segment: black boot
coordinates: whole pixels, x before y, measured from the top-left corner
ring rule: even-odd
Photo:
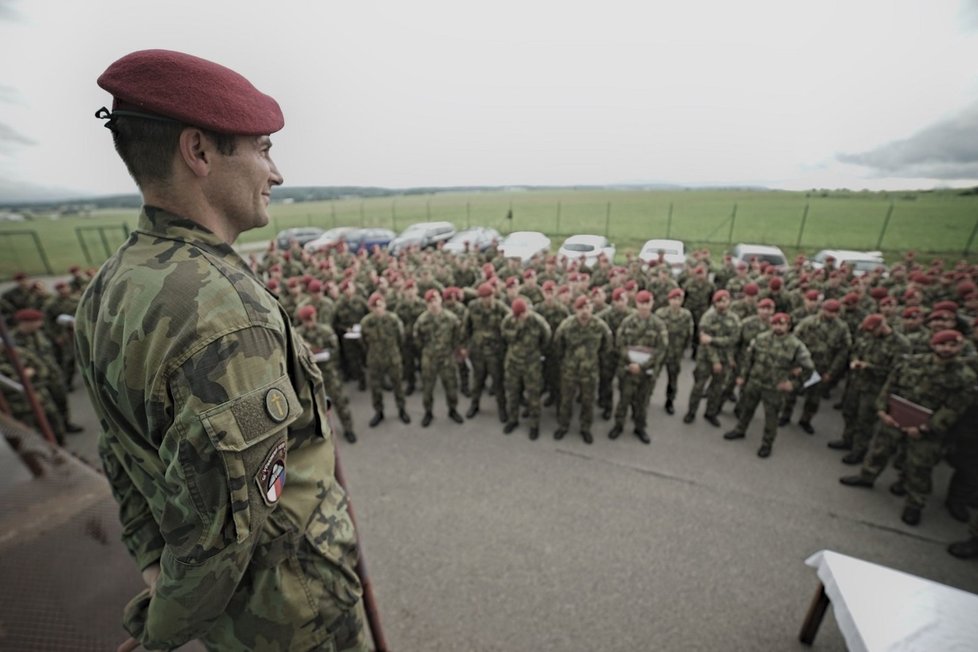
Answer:
[[[644,428],[636,427],[634,433],[639,440],[646,444],[650,444],[650,438]]]
[[[713,426],[718,428],[722,426],[716,414],[708,414],[704,415],[704,419]]]
[[[961,522],[968,522],[970,516],[969,511],[966,505],[957,501],[949,501],[945,504],[952,518]]]
[[[609,431],[608,436],[609,439],[613,440],[617,439],[620,434],[622,433],[623,429],[622,425],[617,424]]]
[[[912,505],[907,505],[902,512],[901,519],[905,524],[912,526],[917,526],[921,521],[922,512],[920,508]]]
[[[556,440],[560,440],[566,435],[567,431],[567,429],[562,427],[557,429],[554,433],[554,439]]]
[[[589,430],[581,430],[581,434],[583,441],[587,444],[593,444],[593,438]]]
[[[605,406],[602,413],[602,419],[607,421],[611,418],[612,414],[612,407],[610,406]]]
[[[852,451],[842,458],[842,463],[849,465],[858,465],[863,463],[865,456],[865,452]]]
[[[377,411],[371,419],[368,425],[372,428],[377,426],[380,422],[384,420],[384,415],[382,411]]]
[[[399,417],[402,422],[406,424],[410,424],[411,420],[405,408],[399,408]]]
[[[508,423],[509,419],[508,413],[505,407],[500,406],[498,412],[499,419],[501,423]]]
[[[448,416],[454,421],[459,424],[463,423],[464,420],[454,407],[449,409]]]
[[[470,419],[474,417],[478,414],[480,408],[478,402],[472,402],[472,403],[466,413],[466,417]]]
[[[961,559],[967,559],[978,558],[978,537],[974,537],[968,540],[957,542],[950,544],[947,549],[951,555]]]
[[[806,433],[810,435],[813,435],[815,431],[810,421],[802,420],[798,424],[801,429]]]
[[[833,440],[827,443],[827,447],[836,450],[852,450],[852,444],[847,442],[841,438],[837,440]]]
[[[669,415],[673,415],[675,411],[673,401],[672,399],[667,399],[665,406],[665,410]]]
[[[422,427],[428,427],[433,420],[433,414],[429,411],[425,411],[424,415],[421,423]]]
[[[503,433],[508,435],[513,432],[516,428],[518,424],[517,422],[507,422],[503,428]]]
[[[683,423],[688,424],[692,423],[695,419],[695,413],[691,411],[686,413],[686,414],[683,418]]]
[[[535,441],[539,436],[539,428],[537,427],[532,427],[529,432],[529,438],[531,441]]]
[[[854,487],[869,488],[873,488],[874,484],[874,480],[866,477],[859,475],[845,476],[840,478],[839,482],[844,485]]]
[[[766,458],[770,456],[772,449],[771,445],[765,443],[760,446],[757,452],[758,457],[762,458]]]
[[[343,433],[346,439],[350,443],[356,443],[357,438],[353,430],[347,430]]]

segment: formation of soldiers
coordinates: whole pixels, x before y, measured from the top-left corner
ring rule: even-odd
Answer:
[[[502,256],[495,247],[461,254],[412,248],[393,256],[379,249],[354,255],[342,245],[312,254],[296,246],[280,251],[273,241],[263,256],[252,256],[251,263],[293,318],[322,372],[347,440],[357,441],[344,380],[370,390],[373,412],[368,425],[375,428],[385,420],[384,393],[392,392],[399,420],[411,423],[405,400],[421,386],[424,428],[434,421],[435,387],[440,379],[450,420],[463,424],[459,394],[470,401],[464,417],[474,419],[482,412],[485,395],[493,396],[504,434],[514,433],[523,419],[531,440],[539,438],[542,408],[555,408],[557,440],[570,432],[575,405],[579,405],[578,433],[587,444],[593,443],[595,405],[610,424],[609,440],[620,437],[630,414],[635,438],[650,444],[649,406],[660,372],[666,371],[665,413],[675,415],[680,364],[687,353],[696,360],[683,422],[694,422],[704,401],[703,420],[718,428],[725,403],[733,401],[736,424],[723,435],[729,441],[745,438],[758,404],[765,406],[760,458],[771,456],[778,431],[792,422],[797,402],[803,403],[797,427],[814,435],[821,403],[835,393],[846,428],[828,447],[843,452],[842,462],[861,466],[859,475],[842,477],[843,485],[869,487],[891,460],[902,472],[890,491],[906,498],[902,519],[912,525],[919,523],[934,467],[945,457],[956,468],[945,504],[954,517],[966,521],[978,503],[978,413],[976,406],[978,269],[962,261],[950,267],[938,259],[923,265],[910,252],[901,263],[860,276],[829,259],[819,268],[800,255],[789,269],[779,270],[759,262],[713,261],[707,249],[693,252],[678,277],[661,259],[646,263],[628,253],[620,266],[601,256],[593,266],[540,254],[525,264]],[[892,394],[924,407],[933,416],[923,430],[899,427],[888,415]],[[20,285],[3,297],[5,312],[39,307],[23,300],[38,293]],[[972,523],[972,539],[951,551],[960,556],[978,556],[978,517]],[[75,272],[68,296],[76,296],[85,276]],[[66,367],[60,376],[71,383]]]

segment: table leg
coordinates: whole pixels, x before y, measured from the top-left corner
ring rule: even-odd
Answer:
[[[807,614],[799,635],[799,640],[806,645],[812,644],[830,602],[825,590],[824,584],[820,583]]]

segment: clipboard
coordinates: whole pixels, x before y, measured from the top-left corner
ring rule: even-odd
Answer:
[[[934,411],[895,394],[890,394],[887,403],[887,412],[898,424],[902,428],[919,427],[927,423]]]

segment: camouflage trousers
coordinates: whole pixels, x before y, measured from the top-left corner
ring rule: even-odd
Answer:
[[[594,405],[599,373],[597,369],[590,371],[562,369],[561,376],[559,403],[557,419],[559,428],[569,429],[572,416],[572,409],[575,398],[579,395],[581,404],[580,419],[580,426],[582,431],[589,431],[593,422]]]
[[[817,412],[824,393],[825,389],[821,383],[816,383],[810,387],[786,395],[785,398],[781,416],[790,420],[792,416],[799,395],[804,396],[803,407],[800,422],[810,422]]]
[[[681,365],[683,350],[675,351],[671,349],[667,352],[664,365],[667,375],[667,379],[666,400],[675,400],[677,392],[679,374],[681,369]]]
[[[744,434],[749,426],[759,403],[763,403],[764,409],[764,425],[762,443],[772,445],[777,435],[778,429],[778,419],[785,393],[773,388],[763,388],[753,383],[748,382],[741,392],[737,407],[738,421],[734,431]]]
[[[630,407],[635,427],[643,430],[647,429],[647,414],[649,402],[654,389],[656,379],[652,376],[645,373],[631,374],[626,371],[618,375],[619,383],[619,401],[614,414],[614,421],[617,426],[624,426]]]
[[[360,381],[365,379],[364,371],[365,365],[365,351],[361,339],[348,339],[344,337],[340,337],[342,366],[347,378]]]
[[[458,401],[457,365],[452,353],[438,354],[423,353],[421,359],[421,375],[422,401],[425,412],[431,412],[434,404],[434,390],[436,381],[440,378],[445,391],[447,403],[450,409],[455,409]]]
[[[387,357],[368,358],[367,367],[367,382],[370,390],[372,406],[375,412],[383,412],[384,405],[383,396],[383,381],[388,380],[393,388],[396,406],[399,410],[405,408],[405,397],[402,380],[403,365],[399,355],[384,351]]]
[[[617,369],[617,356],[610,355],[601,361],[599,376],[597,401],[598,407],[610,409],[613,407],[614,381]]]
[[[853,453],[865,453],[869,447],[879,420],[876,407],[876,402],[882,387],[861,382],[853,382],[848,385],[843,400],[843,415],[845,426],[842,438],[846,443],[851,444]]]
[[[325,391],[346,433],[353,431],[353,424],[349,401],[339,372],[335,365],[330,362],[318,362],[317,366],[322,373]]]
[[[487,377],[491,378],[498,407],[501,413],[505,408],[506,402],[503,389],[504,376],[503,363],[504,353],[490,348],[473,348],[470,352],[469,358],[472,365],[471,397],[473,404],[478,404],[485,389]]]
[[[861,470],[861,476],[874,480],[882,473],[890,459],[897,451],[901,444],[906,445],[906,456],[901,476],[906,492],[906,505],[923,508],[932,490],[932,471],[944,455],[943,439],[930,433],[919,439],[911,439],[901,430],[880,424],[870,444],[868,453]]]
[[[705,415],[717,415],[722,407],[727,379],[732,370],[726,363],[719,374],[713,374],[712,367],[705,354],[698,357],[693,373],[694,383],[690,393],[688,412],[695,414],[704,395],[707,400]]]
[[[63,445],[65,440],[66,430],[66,425],[63,412],[56,406],[47,387],[43,385],[34,385],[34,391],[42,411],[58,444]],[[8,392],[4,391],[4,396],[14,418],[35,429],[40,433],[40,427],[29,402],[23,394],[13,391]]]
[[[548,348],[545,354],[543,366],[543,376],[544,390],[559,403],[561,382],[560,366],[560,362],[552,348]]]
[[[543,389],[543,376],[542,363],[521,363],[508,360],[504,366],[504,383],[506,402],[506,412],[511,423],[517,422],[522,397],[525,396],[528,410],[528,423],[531,428],[538,428],[541,414],[541,397]]]
[[[413,388],[419,365],[420,352],[414,342],[412,337],[405,337],[402,347],[401,356],[403,371],[403,381]]]

